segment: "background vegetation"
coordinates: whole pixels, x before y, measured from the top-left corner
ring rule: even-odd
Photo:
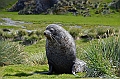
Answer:
[[[0,11],[4,10],[10,7],[16,2],[18,1],[16,0],[0,0]]]
[[[42,15],[44,14],[38,15],[20,15],[19,16],[17,12],[7,12],[2,10],[2,12],[0,12],[0,40],[1,38],[0,45],[0,71],[0,78],[7,79],[28,79],[26,78],[33,79],[48,79],[53,78],[64,79],[69,78],[73,79],[77,77],[70,74],[56,74],[50,75],[40,74],[43,72],[48,71],[47,58],[46,60],[45,49],[45,38],[43,34],[43,32],[48,24],[54,23],[60,25],[68,31],[74,38],[76,43],[77,51],[77,56],[78,58],[87,62],[89,68],[86,79],[93,79],[93,77],[98,78],[117,78],[119,79],[120,73],[120,62],[119,58],[120,54],[120,36],[119,38],[120,32],[120,13],[116,12],[112,14],[103,15],[99,14],[93,14],[92,17],[74,16],[70,13],[71,14],[61,15]],[[15,21],[24,21],[25,23],[15,26],[5,25],[6,21],[2,20],[2,18],[10,18]],[[79,77],[83,77],[87,74],[85,73],[76,73],[81,76]],[[105,0],[103,1],[107,1],[109,0]]]

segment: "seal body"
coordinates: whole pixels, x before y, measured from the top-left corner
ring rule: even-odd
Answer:
[[[48,74],[52,74],[53,72],[58,73],[72,73],[72,68],[75,63],[76,57],[76,48],[74,40],[70,34],[64,29],[60,26],[55,24],[51,24],[47,26],[45,32],[44,30],[44,34],[47,38],[46,39],[46,54],[48,61],[49,66],[49,70]]]

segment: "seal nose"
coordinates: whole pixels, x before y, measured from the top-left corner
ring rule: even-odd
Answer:
[[[44,32],[44,35],[46,35],[46,32]]]

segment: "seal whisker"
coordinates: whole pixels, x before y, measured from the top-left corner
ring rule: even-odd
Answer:
[[[60,45],[58,41],[57,41],[53,35],[50,36],[53,38],[52,41],[54,39],[58,44],[59,45]]]
[[[50,34],[50,37],[53,41],[53,37],[52,34]]]

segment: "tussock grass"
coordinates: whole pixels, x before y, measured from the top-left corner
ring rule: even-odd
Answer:
[[[0,66],[9,65],[14,64],[12,65],[17,64],[22,64],[25,60],[26,55],[25,55],[23,51],[22,46],[16,43],[8,42],[4,41],[0,41]]]
[[[84,52],[86,56],[87,62],[90,69],[89,71],[88,69],[88,74],[89,72],[88,76],[96,77],[105,75],[105,74],[112,77],[115,76],[116,72],[118,72],[120,64],[119,60],[120,62],[120,37],[118,36],[114,36],[106,39],[101,39],[97,42],[99,43],[95,43],[91,42],[91,45],[84,50]]]
[[[29,65],[33,65],[34,66],[47,64],[47,58],[45,53],[33,53],[35,54],[32,53],[28,55],[30,56],[29,57],[27,62],[25,62]]]

